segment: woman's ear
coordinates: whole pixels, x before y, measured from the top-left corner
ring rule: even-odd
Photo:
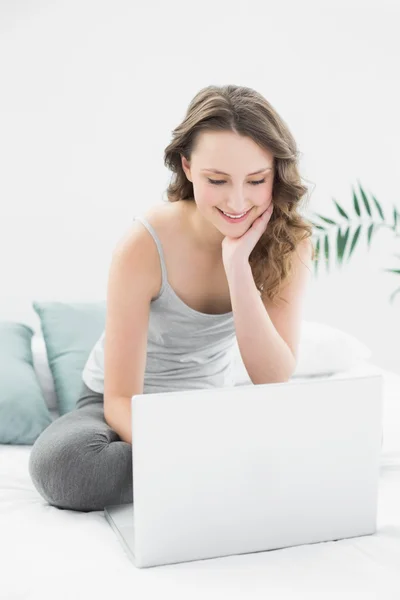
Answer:
[[[190,168],[190,164],[187,160],[182,154],[181,156],[181,161],[182,167],[185,173],[187,178],[191,181]]]

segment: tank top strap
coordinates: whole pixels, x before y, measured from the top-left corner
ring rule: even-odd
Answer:
[[[156,244],[158,251],[160,259],[162,274],[162,285],[159,293],[156,299],[163,293],[167,282],[167,274],[165,261],[162,246],[159,238],[157,234],[152,226],[145,217],[141,216],[135,216],[133,220],[138,220],[147,228],[149,232],[152,236]]]

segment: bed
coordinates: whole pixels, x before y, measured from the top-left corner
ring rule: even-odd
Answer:
[[[31,445],[0,445],[0,524],[2,552],[0,598],[9,600],[92,598],[97,600],[129,596],[143,600],[154,597],[235,599],[324,598],[400,599],[400,375],[367,363],[354,368],[354,372],[380,372],[383,377],[383,440],[380,471],[377,533],[368,536],[274,550],[143,569],[135,568],[101,511],[87,513],[58,509],[47,504],[34,488],[28,473],[28,462]]]

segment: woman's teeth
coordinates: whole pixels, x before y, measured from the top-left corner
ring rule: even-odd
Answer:
[[[222,213],[226,216],[232,219],[238,219],[242,217],[248,213],[249,211],[249,210],[244,212],[239,215],[233,215],[225,212],[221,210]]]
[[[240,215],[231,215],[228,213],[226,213],[220,209],[218,209],[220,212],[222,216],[224,216],[226,221],[231,223],[235,222],[237,223],[241,223],[246,220],[248,213],[249,215],[250,209],[246,211]]]
[[[232,215],[228,213],[226,213],[223,211],[222,211],[225,215],[230,217],[231,218],[239,218],[245,214],[246,213],[243,213],[239,215]]]

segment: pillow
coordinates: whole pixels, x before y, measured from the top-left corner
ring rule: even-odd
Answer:
[[[53,378],[57,401],[57,407],[61,416],[74,409],[82,387],[82,372],[93,346],[101,335],[105,327],[106,309],[106,302],[81,303],[45,302],[34,301],[32,305],[40,320],[45,343],[49,367]]]
[[[329,375],[349,369],[361,362],[368,360],[372,355],[372,350],[352,335],[323,323],[302,320],[298,351],[298,362],[291,378]],[[233,362],[235,385],[248,385],[251,381],[240,354],[238,343],[234,349]]]
[[[46,350],[45,340],[41,333],[35,333],[32,338],[31,349],[32,347],[33,364],[40,387],[47,406],[52,414],[53,411],[58,411],[57,402],[57,398],[52,374],[49,365]]]
[[[372,350],[352,335],[341,330],[323,323],[303,321],[302,326],[302,332],[300,336],[298,359],[296,367],[292,377],[305,377],[318,375],[331,374],[351,369],[359,363],[370,359],[372,355]]]
[[[44,400],[34,368],[31,346],[31,339],[34,332],[28,325],[7,321],[0,321],[0,444],[7,444],[31,445],[44,430],[53,420]]]

